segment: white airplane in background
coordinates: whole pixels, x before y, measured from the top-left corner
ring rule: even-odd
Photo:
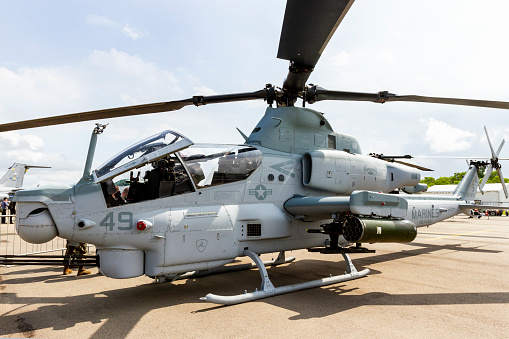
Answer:
[[[28,165],[20,163],[14,163],[8,170],[4,176],[0,180],[0,198],[8,197],[13,195],[13,193],[21,189],[23,182],[24,176],[26,172],[29,168],[51,168],[46,166],[36,166]]]

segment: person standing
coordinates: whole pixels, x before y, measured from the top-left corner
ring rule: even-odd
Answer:
[[[77,242],[67,241],[66,246],[65,260],[69,260],[69,264],[71,258],[76,255],[81,256],[85,255],[87,252],[87,245],[81,242]],[[78,265],[78,276],[91,274],[91,271],[84,269],[83,265]],[[70,265],[64,265],[63,275],[67,275],[73,272]]]
[[[16,214],[16,210],[15,205],[16,207],[16,203],[15,201],[11,201],[9,204],[10,219],[10,223],[13,224],[13,218],[14,218]]]
[[[2,210],[2,215],[1,222],[4,223],[6,222],[5,217],[6,213],[7,215],[7,211],[9,204],[8,199],[9,198],[5,197],[0,205],[0,207]]]

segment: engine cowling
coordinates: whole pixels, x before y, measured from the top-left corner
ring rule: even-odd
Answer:
[[[335,150],[317,150],[304,153],[302,158],[303,184],[308,187],[335,193],[344,194],[348,194],[356,190],[364,190],[388,192],[400,187],[418,185],[420,178],[420,173],[415,169],[377,159],[372,157]]]
[[[404,187],[400,188],[406,193],[411,194],[421,193],[427,191],[428,187],[428,185],[424,183],[420,183],[415,186],[409,187]]]

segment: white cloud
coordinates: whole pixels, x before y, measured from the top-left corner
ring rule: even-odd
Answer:
[[[170,97],[178,97],[183,90],[188,93],[197,86],[201,86],[200,80],[179,72],[178,77],[171,71],[161,68],[158,64],[146,61],[139,56],[133,55],[113,48],[108,51],[93,51],[87,59],[83,69],[88,70],[88,74],[84,74],[82,81],[88,83],[88,88],[94,90],[87,96],[102,96],[105,100],[104,104],[109,105],[106,101],[115,103],[131,105],[154,101],[166,100]],[[121,97],[122,101],[112,99]]]
[[[82,96],[82,89],[78,79],[68,75],[73,70],[65,66],[60,67],[36,68],[23,67],[13,70],[0,67],[0,90],[1,94],[0,99],[2,103],[0,106],[0,112],[6,111],[6,115],[13,112],[12,108],[28,100],[39,103],[43,107],[58,105],[68,102],[79,100]]]
[[[30,165],[40,165],[58,167],[66,170],[58,172],[60,173],[57,177],[54,170],[40,170],[31,171],[29,176],[25,177],[25,187],[40,185],[57,184],[62,184],[61,178],[66,178],[65,183],[75,182],[79,176],[72,169],[72,164],[71,167],[67,158],[60,153],[47,153],[44,148],[44,144],[43,139],[38,136],[31,134],[27,134],[23,135],[16,131],[11,131],[0,133],[0,143],[4,148],[2,162],[5,164],[11,164],[16,162],[23,163]],[[0,172],[0,176],[4,174]]]
[[[117,27],[120,27],[120,24],[105,17],[95,14],[91,14],[87,16],[87,23],[97,26]]]
[[[0,113],[4,122],[37,118],[49,115],[55,115],[113,106],[132,105],[143,103],[156,102],[180,97],[194,92],[206,95],[217,94],[214,90],[203,85],[200,79],[193,75],[186,69],[179,69],[175,75],[171,70],[165,69],[155,63],[144,60],[141,56],[133,55],[113,48],[107,51],[93,51],[79,64],[55,67],[39,67],[35,68],[25,67],[14,69],[0,67]]]
[[[387,62],[392,63],[396,61],[396,58],[393,52],[394,51],[388,50],[387,49],[379,52],[377,56],[377,59],[383,62]]]
[[[155,67],[154,64],[145,63],[139,56],[132,56],[126,53],[113,48],[108,51],[101,51],[95,50],[89,55],[88,59],[93,65],[101,68],[113,70],[126,73],[140,74],[145,70],[152,72]]]
[[[454,127],[444,122],[431,118],[426,119],[421,119],[421,121],[427,125],[425,140],[433,151],[440,153],[447,152],[462,151],[470,148],[472,143],[472,139],[476,137],[476,134]]]
[[[126,36],[134,40],[148,36],[148,32],[135,27],[132,27],[127,23],[124,25],[118,22],[114,21],[102,16],[95,14],[91,14],[87,16],[87,23],[91,25],[102,27],[108,27],[113,28],[119,30]]]
[[[336,54],[331,57],[331,63],[335,66],[344,66],[350,63],[351,59],[351,55],[344,51],[339,52],[341,53]]]
[[[195,95],[209,96],[218,94],[214,90],[205,86],[195,86],[194,89]]]
[[[112,70],[119,73],[123,73],[125,75],[130,75],[141,76],[152,80],[155,77],[159,77],[159,73],[167,75],[172,73],[165,72],[159,68],[156,64],[144,61],[138,56],[134,56],[113,48],[108,51],[94,51],[89,55],[88,60],[90,62],[96,67],[110,71]],[[171,76],[172,80],[175,79]]]
[[[134,40],[144,37],[148,35],[148,33],[144,32],[143,32],[139,29],[134,27],[130,27],[127,23],[123,28],[122,30],[123,34]]]
[[[24,149],[28,147],[31,150],[37,150],[42,148],[44,144],[43,140],[39,137],[35,135],[30,134],[22,135],[20,133],[13,131],[8,132],[0,133],[0,142],[5,149],[9,150]]]

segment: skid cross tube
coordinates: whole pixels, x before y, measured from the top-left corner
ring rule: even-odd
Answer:
[[[200,298],[200,300],[206,301],[218,304],[231,305],[260,299],[281,294],[317,287],[324,286],[336,283],[359,278],[366,276],[370,271],[368,268],[358,272],[347,253],[341,253],[346,262],[347,270],[343,275],[332,276],[332,275],[327,278],[319,279],[302,283],[278,287],[274,287],[268,276],[267,270],[260,259],[257,254],[245,249],[244,254],[250,257],[256,264],[259,269],[262,280],[261,288],[249,293],[246,291],[242,294],[230,296],[222,296],[209,293],[204,297]]]

